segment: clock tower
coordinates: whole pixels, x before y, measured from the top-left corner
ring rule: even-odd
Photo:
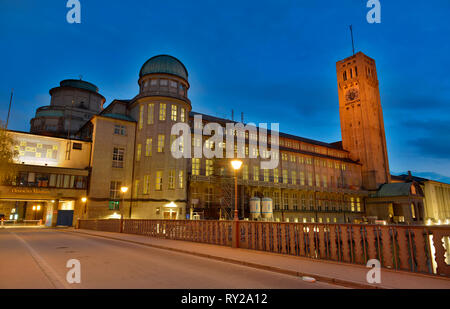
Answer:
[[[361,163],[362,177],[362,184],[365,189],[371,190],[375,190],[382,184],[390,182],[390,175],[386,144],[384,125],[375,61],[361,52],[336,63],[342,140],[343,148],[350,152],[350,158]]]

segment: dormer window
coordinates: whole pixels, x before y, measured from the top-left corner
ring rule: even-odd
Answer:
[[[150,85],[152,86],[156,86],[158,81],[157,79],[151,79]]]
[[[163,86],[168,86],[168,80],[164,79],[161,79],[160,81],[160,85]]]

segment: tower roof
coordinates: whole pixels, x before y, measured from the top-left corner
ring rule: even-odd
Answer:
[[[158,55],[151,58],[145,62],[140,71],[139,77],[149,74],[158,73],[162,73],[171,74],[177,76],[186,80],[188,80],[188,73],[184,65],[176,58],[172,56],[168,55]]]

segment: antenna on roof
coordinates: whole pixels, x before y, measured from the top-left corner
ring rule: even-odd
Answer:
[[[351,37],[352,43],[352,47],[353,55],[355,55],[354,40],[353,36],[352,25],[349,26],[350,30]]]
[[[234,121],[234,111],[232,108],[231,113],[231,117],[232,119],[230,120]]]
[[[9,120],[11,108],[13,95],[13,90],[12,88],[11,93],[9,105],[8,112],[7,116],[5,129],[9,128],[8,127]]]
[[[83,76],[81,74],[80,76],[79,74],[79,78],[81,81]]]

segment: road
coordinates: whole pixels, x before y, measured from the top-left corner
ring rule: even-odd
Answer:
[[[98,288],[113,289],[117,288],[206,289],[274,289],[327,289],[340,287],[320,282],[312,283],[304,281],[300,278],[185,254],[115,240],[51,229],[42,229],[18,228],[0,229],[0,288],[85,288],[89,289]],[[69,270],[65,265],[69,259],[78,259],[81,265],[81,283],[69,284],[66,280],[66,275]]]

